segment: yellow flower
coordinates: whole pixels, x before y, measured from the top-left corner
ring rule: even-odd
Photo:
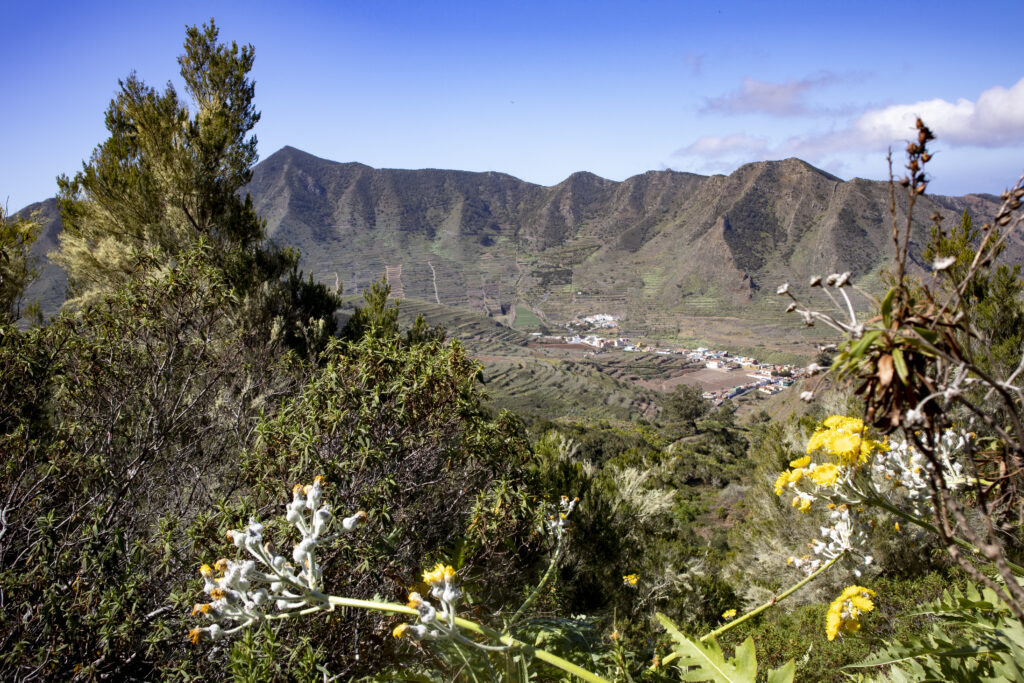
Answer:
[[[402,638],[405,633],[409,627],[409,624],[403,623],[397,626],[393,629],[392,634],[394,638]]]
[[[781,473],[777,479],[774,488],[776,495],[782,496],[781,495],[785,487],[792,483],[793,484],[797,483],[802,477],[804,473],[804,469],[796,469]]]
[[[800,496],[798,495],[793,498],[792,502],[792,506],[797,508],[800,512],[805,513],[810,509],[813,501],[811,498]]]
[[[730,609],[721,614],[723,619],[731,619],[737,616],[737,609]]]
[[[860,628],[860,616],[875,609],[871,598],[876,595],[873,590],[859,586],[853,585],[847,587],[831,604],[827,613],[826,626],[827,640],[832,641],[841,632],[857,632]]]
[[[227,570],[228,562],[227,558],[219,558],[214,565],[214,569],[222,574]]]
[[[408,597],[407,607],[414,609],[418,609],[423,603],[421,595],[417,592],[411,592]]]
[[[808,466],[810,463],[810,456],[804,456],[804,457],[794,460],[790,462],[790,468],[802,468]]]
[[[193,644],[198,644],[202,633],[201,629],[197,627],[190,630],[189,633],[189,638]]]
[[[894,525],[894,528],[896,532],[900,531],[900,526],[898,522],[897,521]]]
[[[213,575],[213,569],[207,564],[203,564],[200,568],[200,573],[202,577],[207,578]]]
[[[828,463],[826,464],[818,465],[808,473],[808,477],[813,481],[820,486],[827,487],[835,486],[840,474],[840,468],[834,464]]]
[[[624,585],[631,587],[636,587],[638,583],[639,577],[637,574],[633,573],[634,574],[624,575],[623,580]]]

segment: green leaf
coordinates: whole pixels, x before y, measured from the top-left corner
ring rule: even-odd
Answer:
[[[850,349],[848,354],[851,359],[860,358],[872,343],[878,339],[881,334],[881,330],[870,330],[864,334],[862,338],[855,343]]]
[[[894,367],[902,383],[907,384],[909,376],[909,372],[902,351],[898,348],[893,348],[892,353]]]
[[[891,313],[893,300],[896,292],[896,288],[891,288],[887,293],[881,303],[881,313],[885,327],[889,327],[891,323]]]
[[[713,638],[706,642],[692,641],[682,634],[671,620],[663,614],[657,612],[656,617],[666,629],[670,636],[677,644],[675,651],[678,656],[678,665],[685,667],[692,667],[681,676],[684,681],[713,681],[717,683],[754,683],[756,678],[756,656],[754,643],[750,637],[736,649],[736,657],[727,661],[717,642]],[[788,679],[777,679],[783,681]]]
[[[795,665],[794,660],[790,659],[783,667],[769,671],[767,678],[767,683],[792,683],[795,675]]]

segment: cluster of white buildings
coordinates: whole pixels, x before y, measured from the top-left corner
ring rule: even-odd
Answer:
[[[617,327],[619,318],[609,314],[596,314],[589,316],[575,319],[566,326],[570,328],[579,328],[585,330]]]

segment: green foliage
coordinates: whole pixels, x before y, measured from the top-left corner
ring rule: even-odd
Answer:
[[[231,643],[226,668],[232,679],[238,683],[258,683],[262,681],[299,680],[313,680],[329,673],[318,661],[323,657],[308,637],[300,637],[294,642],[284,642],[276,629],[265,625],[262,629],[247,629],[237,640]]]
[[[677,389],[664,400],[661,418],[672,429],[681,435],[692,433],[696,428],[696,422],[707,414],[712,408],[711,402],[703,398],[703,393],[700,388],[692,385],[680,384]]]
[[[256,443],[243,454],[239,467],[246,495],[231,503],[218,523],[224,529],[239,525],[254,511],[278,505],[293,484],[325,475],[332,504],[341,516],[364,510],[371,521],[359,535],[336,538],[322,546],[327,588],[335,594],[368,599],[378,596],[401,603],[424,569],[440,559],[460,567],[475,597],[490,604],[502,604],[520,593],[525,567],[536,560],[532,536],[538,520],[529,499],[525,469],[531,453],[520,423],[508,413],[492,418],[482,409],[476,379],[479,369],[456,341],[447,345],[435,340],[409,345],[396,336],[367,335],[355,342],[332,341],[322,355],[322,365],[296,394],[256,425]],[[302,634],[313,637],[326,654],[319,662],[334,673],[365,674],[399,654],[402,643],[391,638],[386,615],[338,614],[321,624],[304,624]],[[208,546],[204,560],[211,561],[222,551],[222,543]],[[282,636],[294,640],[301,631],[289,626]]]
[[[365,305],[356,307],[353,313],[340,333],[340,338],[352,341],[358,341],[367,336],[382,338],[396,338],[400,336],[399,314],[400,302],[389,299],[391,288],[384,277],[380,282],[375,282],[363,294]],[[404,335],[405,343],[411,345],[432,342],[443,342],[447,331],[442,327],[429,325],[423,315],[419,314]]]
[[[968,582],[964,591],[957,588],[944,592],[942,597],[909,614],[913,616],[928,616],[937,620],[930,633],[924,636],[891,641],[886,648],[851,668],[865,668],[897,665],[896,669],[887,671],[887,679],[896,680],[990,681],[1005,680],[1021,680],[1024,676],[1024,628],[994,590]]]
[[[1024,349],[1024,282],[1022,281],[1020,264],[986,263],[979,269],[971,270],[982,234],[974,226],[970,215],[965,209],[960,222],[947,233],[938,222],[931,227],[931,239],[922,256],[929,262],[951,257],[957,260],[946,269],[942,284],[948,289],[959,287],[958,310],[963,311],[966,319],[965,329],[974,328],[975,334],[962,335],[961,343],[969,353],[973,350],[979,357],[979,363],[987,372],[1003,375],[1015,367]],[[991,259],[997,259],[1004,250],[998,229],[993,227],[994,232],[990,239],[998,246],[991,251]]]
[[[5,378],[0,443],[7,460],[3,473],[5,532],[0,539],[5,600],[3,626],[4,638],[17,646],[4,650],[0,667],[9,672],[41,671],[50,678],[69,678],[76,666],[97,675],[144,677],[155,661],[173,661],[182,655],[183,645],[158,636],[178,629],[185,606],[167,604],[167,598],[190,573],[187,563],[191,539],[173,533],[230,487],[234,456],[250,437],[256,414],[290,385],[288,360],[265,346],[233,316],[232,293],[201,247],[181,255],[173,268],[156,273],[71,314],[63,314],[46,327],[3,335],[0,345],[0,372]]]
[[[39,231],[39,224],[32,220],[21,218],[14,220],[7,216],[4,207],[0,206],[0,325],[16,322],[22,315],[22,300],[25,287],[39,273],[33,258],[28,250],[38,237]]]

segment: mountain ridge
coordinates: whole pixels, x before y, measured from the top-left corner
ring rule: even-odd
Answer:
[[[555,322],[602,311],[623,317],[623,329],[634,334],[676,335],[681,317],[715,315],[747,317],[775,316],[782,308],[771,295],[780,282],[806,283],[810,275],[849,270],[870,289],[877,289],[879,272],[892,254],[888,183],[861,179],[843,180],[798,158],[747,163],[728,175],[703,175],[672,170],[647,171],[616,182],[582,170],[554,185],[542,186],[496,171],[477,172],[439,169],[379,169],[357,162],[335,162],[287,145],[257,164],[247,188],[272,240],[301,250],[303,268],[319,280],[357,294],[387,272],[397,293],[502,317],[520,304]],[[926,217],[937,211],[949,224],[968,208],[976,220],[985,220],[997,210],[997,197],[974,193],[963,197],[925,196],[920,201],[911,252],[918,258],[927,237]],[[1010,248],[1009,259],[1021,261],[1024,251],[1018,239]],[[905,218],[906,198],[897,203],[898,220]]]

